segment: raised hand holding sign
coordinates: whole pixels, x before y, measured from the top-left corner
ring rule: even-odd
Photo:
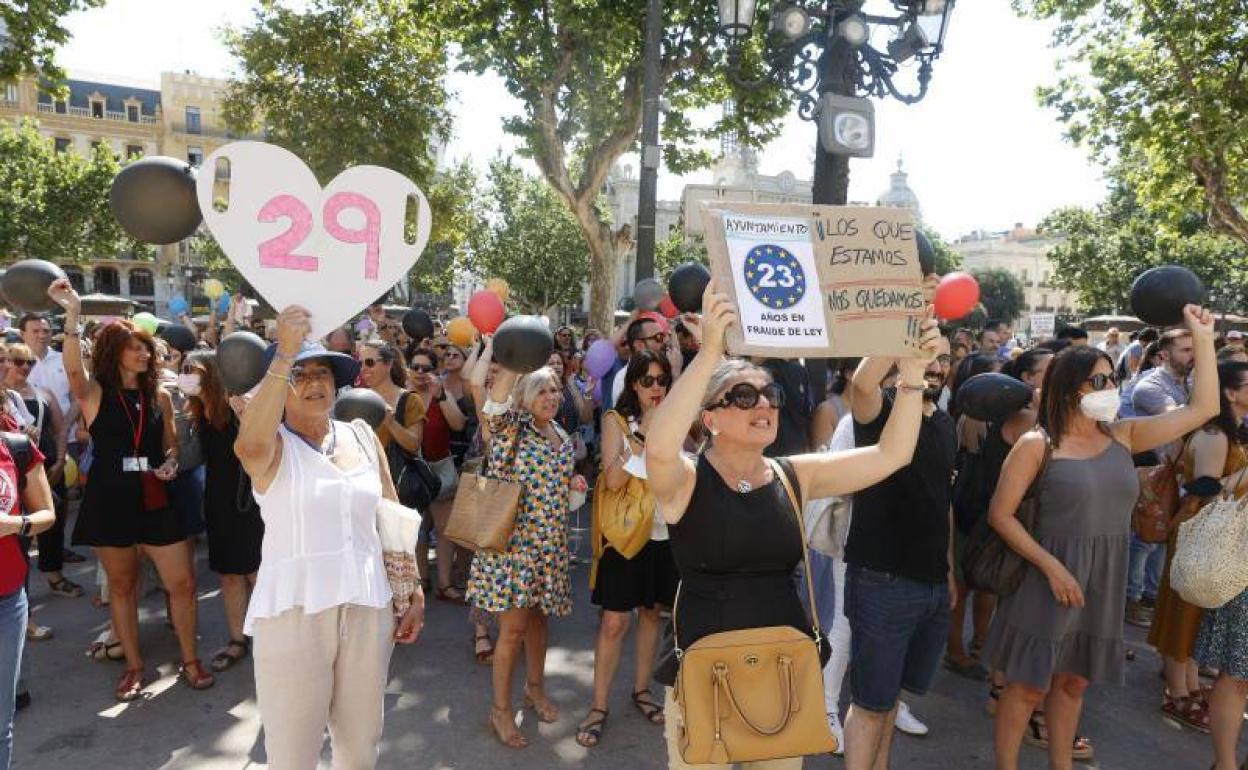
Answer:
[[[229,161],[229,192],[222,211],[215,207],[217,173],[203,173],[196,189],[206,223],[232,263],[252,286],[275,308],[298,303],[310,312],[313,338],[320,338],[348,320],[399,281],[417,261],[427,241],[431,224],[429,205],[421,189],[396,171],[374,166],[358,166],[345,170],[323,187],[298,157],[280,147],[258,142],[234,142],[219,149],[207,158],[204,167],[215,170],[219,160]],[[409,203],[416,207],[415,240],[406,239],[405,224]]]

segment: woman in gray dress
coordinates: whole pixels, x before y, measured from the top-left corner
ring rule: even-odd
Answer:
[[[984,658],[1005,674],[1008,684],[1001,697],[994,730],[997,770],[1017,770],[1019,748],[1033,711],[1043,708],[1047,717],[1050,768],[1071,768],[1071,748],[1086,687],[1092,683],[1123,681],[1122,622],[1131,513],[1139,491],[1131,456],[1176,440],[1217,414],[1219,405],[1212,313],[1189,304],[1183,314],[1195,346],[1195,370],[1189,404],[1153,417],[1116,420],[1118,401],[1112,362],[1104,352],[1085,346],[1070,347],[1054,356],[1043,382],[1039,428],[1023,435],[1007,457],[989,511],[989,521],[1005,542],[1032,565],[1018,591],[1002,599],[984,650]],[[1038,482],[1039,506],[1035,531],[1030,533],[1014,516],[1021,500],[1043,465],[1046,443],[1051,441],[1052,455]]]

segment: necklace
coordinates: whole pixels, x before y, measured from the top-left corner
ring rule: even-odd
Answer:
[[[727,468],[726,469],[733,473],[731,474],[737,477],[737,481],[735,487],[738,492],[743,494],[753,491],[754,486],[749,480],[749,476],[748,472],[744,475],[736,473]]]
[[[331,419],[330,423],[329,439],[330,437],[328,448],[315,444],[305,436],[291,428],[288,423],[284,423],[290,431],[308,446],[322,455],[332,457],[336,448],[336,426]]]

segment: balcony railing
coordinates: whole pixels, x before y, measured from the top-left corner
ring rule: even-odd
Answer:
[[[213,138],[220,138],[232,140],[243,139],[259,139],[264,138],[259,134],[255,134],[241,135],[235,132],[222,127],[214,127],[205,125],[201,123],[198,131],[188,132],[187,127],[185,122],[173,122],[172,127],[174,132],[187,135],[188,137],[201,136]]]
[[[37,113],[67,115],[65,116],[125,123],[130,123],[140,125],[156,125],[157,119],[153,116],[140,114],[137,121],[129,120],[126,112],[110,111],[105,112],[102,117],[94,117],[90,109],[72,106],[68,106],[63,110],[57,110],[55,103],[40,102],[36,106]]]

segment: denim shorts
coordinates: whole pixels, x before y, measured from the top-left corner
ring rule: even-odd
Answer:
[[[850,679],[852,702],[859,707],[875,712],[888,712],[895,706],[901,689],[921,696],[929,689],[939,666],[950,625],[950,599],[947,583],[933,584],[915,581],[892,574],[848,565],[844,597],[846,614],[851,629],[850,656]]]

